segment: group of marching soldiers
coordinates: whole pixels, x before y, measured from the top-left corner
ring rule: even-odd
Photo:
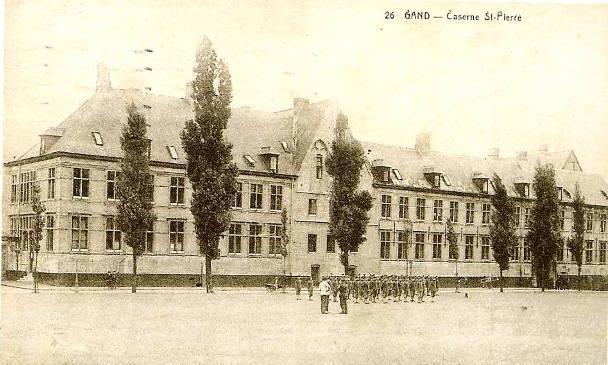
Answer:
[[[427,296],[434,298],[438,290],[438,278],[429,276],[418,276],[410,277],[399,275],[378,275],[371,274],[367,275],[357,275],[352,279],[345,277],[330,276],[329,281],[331,286],[334,302],[336,298],[340,284],[345,282],[348,288],[347,294],[347,298],[353,298],[355,303],[361,302],[366,304],[371,303],[381,302],[385,303],[391,301],[397,302],[402,300],[405,302],[409,301],[414,302],[416,297],[418,303],[424,302],[424,297]]]

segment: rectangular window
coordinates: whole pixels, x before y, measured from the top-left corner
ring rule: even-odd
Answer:
[[[515,227],[520,227],[521,221],[521,207],[517,206],[516,208],[515,206],[515,215],[514,217]]]
[[[184,205],[185,185],[185,177],[172,176],[170,179],[170,205]]]
[[[416,216],[417,220],[425,220],[426,199],[419,198],[417,199],[416,210]]]
[[[600,231],[601,233],[605,233],[606,231],[607,219],[607,215],[605,214],[600,214]]]
[[[329,233],[327,236],[326,248],[326,252],[329,253],[335,253],[335,240]]]
[[[269,255],[279,255],[281,252],[281,225],[269,225]]]
[[[46,233],[46,250],[49,251],[53,251],[54,247],[54,236],[55,220],[55,216],[51,214],[47,214],[46,217],[46,223],[45,227]]]
[[[103,146],[103,140],[101,135],[100,132],[92,132],[92,134],[94,138],[95,143],[99,146]]]
[[[228,253],[232,254],[236,254],[241,253],[242,229],[242,225],[237,223],[233,224],[230,224],[229,228],[228,237]]]
[[[424,258],[424,250],[425,234],[423,233],[415,233],[415,259],[419,260],[423,260]]]
[[[391,216],[391,203],[392,197],[389,195],[382,195],[381,198],[382,202],[381,203],[381,217],[384,218],[390,218]]]
[[[233,208],[242,208],[242,198],[243,188],[243,184],[239,182],[238,181],[236,187],[237,187],[233,202]]]
[[[30,171],[28,172],[24,172],[20,174],[19,198],[20,203],[29,203],[33,195],[33,188],[36,181],[36,171]]]
[[[89,169],[79,168],[73,168],[73,197],[78,198],[87,198],[89,195]]]
[[[466,203],[466,212],[465,223],[468,224],[473,224],[474,222],[475,208],[475,204],[473,203]]]
[[[278,173],[278,156],[270,156],[270,171],[274,173]]]
[[[16,203],[18,200],[19,199],[18,194],[18,176],[19,175],[15,174],[11,176],[11,203]]]
[[[530,246],[528,241],[525,237],[524,239],[523,246],[523,259],[525,262],[529,262],[531,259],[531,255]]]
[[[49,168],[48,171],[47,192],[47,198],[50,199],[54,199],[55,197],[56,176],[56,169],[54,168]]]
[[[262,209],[263,197],[263,185],[261,184],[256,184],[252,183],[251,185],[250,183],[250,209]]]
[[[105,229],[106,236],[106,251],[121,251],[121,232],[118,227],[117,223],[117,219],[114,217],[106,217],[106,231]]]
[[[169,220],[170,242],[170,253],[179,253],[184,252],[184,220]]]
[[[443,234],[433,233],[432,236],[433,252],[433,256],[431,257],[435,260],[441,260],[442,256],[442,244]]]
[[[602,264],[606,264],[607,248],[607,242],[605,241],[600,241],[599,244],[599,262]]]
[[[455,251],[449,248],[449,245],[448,248],[448,256],[449,260],[455,260],[457,259],[456,254],[459,253],[458,240],[457,236],[456,238],[456,242],[455,244],[456,246]],[[449,243],[447,240],[447,236],[446,238],[446,244],[450,244]]]
[[[516,245],[513,248],[513,254],[512,256],[514,261],[519,261],[520,259],[520,247],[519,240]]]
[[[404,219],[409,217],[409,201],[408,197],[399,197],[399,218]]]
[[[591,240],[587,241],[586,240],[585,253],[585,263],[592,263],[593,259],[593,241]]]
[[[562,245],[558,245],[558,247],[556,251],[556,260],[559,262],[563,262],[564,260],[564,246]]]
[[[489,224],[490,222],[490,216],[491,208],[491,204],[482,204],[482,224]]]
[[[271,185],[270,206],[270,210],[279,211],[282,209],[282,186],[278,185]]]
[[[394,175],[397,180],[403,180],[402,176],[399,170],[397,169],[392,169]]]
[[[451,201],[450,204],[450,213],[449,211],[450,217],[450,221],[453,223],[458,223],[459,207],[459,203],[457,202]]]
[[[173,146],[167,146],[167,148],[169,152],[171,159],[175,159],[174,160],[178,159],[178,153],[175,146],[171,145]]]
[[[317,235],[315,234],[308,234],[308,253],[312,253],[316,252],[317,239]]]
[[[76,215],[72,215],[72,242],[71,247],[72,251],[84,251],[88,250],[88,234],[89,220],[88,216]]]
[[[308,215],[316,215],[317,213],[317,199],[309,199],[308,204]]]
[[[390,254],[391,238],[390,231],[380,231],[380,259],[387,260],[391,259],[390,258]]]
[[[321,179],[323,176],[323,157],[321,154],[317,154],[316,157],[315,161],[316,163],[316,177],[317,179]]]
[[[398,260],[407,259],[407,248],[405,240],[405,232],[403,231],[398,231],[396,232],[397,248],[397,256]]]
[[[150,223],[147,228],[145,237],[145,241],[144,252],[148,252],[149,253],[153,252],[154,240],[154,222],[150,222]]]
[[[436,222],[442,222],[443,220],[443,201],[441,200],[434,200],[433,207],[433,221]]]
[[[562,210],[560,212],[560,229],[563,230],[564,230],[565,226],[565,212],[566,211]]]
[[[110,200],[114,200],[118,199],[118,193],[117,188],[118,178],[120,174],[120,172],[114,171],[108,171],[107,174],[107,199]]]
[[[473,252],[474,236],[470,235],[466,235],[465,238],[465,260],[473,260]]]
[[[529,228],[530,218],[530,208],[525,208],[524,213],[524,226],[525,228]]]
[[[591,232],[593,231],[593,213],[587,213],[586,216],[586,231]]]
[[[249,255],[261,255],[261,237],[262,225],[256,223],[254,224],[250,224],[249,229]]]
[[[482,248],[481,255],[481,259],[484,260],[489,260],[490,244],[490,238],[487,236],[482,236],[481,239],[482,240],[481,245],[481,250]]]

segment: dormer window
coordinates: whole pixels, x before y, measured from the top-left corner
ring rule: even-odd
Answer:
[[[559,201],[562,201],[563,199],[563,188],[561,187],[556,187],[556,189]]]
[[[247,154],[248,155],[244,155],[244,159],[251,165],[255,165],[255,161],[252,156]]]
[[[392,169],[394,175],[397,180],[403,180],[403,178],[399,170],[397,169]]]
[[[443,182],[444,182],[446,186],[451,186],[451,182],[447,176],[448,175],[443,174],[441,175]]]
[[[278,164],[279,153],[275,152],[271,146],[262,146],[259,156],[261,157],[263,163],[268,170],[273,173],[277,173],[279,169]]]
[[[481,175],[472,178],[474,183],[481,193],[485,194],[489,194],[489,190],[490,182],[488,177]]]
[[[378,158],[372,161],[372,173],[376,181],[389,184],[392,183],[390,174],[392,170],[393,170],[393,175],[396,169],[394,169],[391,169],[391,166],[384,162],[383,159]]]
[[[287,142],[283,141],[280,142],[280,143],[284,151],[284,152],[288,153],[290,152]]]
[[[439,171],[435,171],[434,167],[432,166],[428,166],[423,168],[423,174],[428,183],[432,185],[432,187],[436,189],[440,189],[441,187],[442,176],[443,174]]]
[[[270,156],[270,171],[274,173],[278,173],[278,156]]]
[[[100,132],[92,132],[92,135],[97,146],[103,146],[103,140],[101,135]]]
[[[167,146],[167,148],[172,159],[176,160],[179,157],[175,146]]]
[[[528,198],[529,197],[530,189],[530,184],[528,183],[516,183],[515,186],[517,192],[520,196],[524,198]]]

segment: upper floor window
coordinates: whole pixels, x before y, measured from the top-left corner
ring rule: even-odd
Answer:
[[[392,197],[389,195],[382,195],[381,198],[382,202],[381,203],[381,217],[384,218],[390,218],[391,216],[391,203]]]
[[[601,233],[605,233],[606,231],[607,220],[607,216],[604,212],[603,214],[600,214],[600,231]]]
[[[107,174],[107,199],[110,200],[114,200],[118,199],[118,178],[120,174],[120,172],[114,171],[108,171]]]
[[[592,263],[593,259],[593,242],[592,240],[588,240],[585,244],[585,263]]]
[[[184,252],[184,220],[169,220],[170,248],[170,252],[173,253]]]
[[[18,189],[19,185],[18,180],[18,175],[14,173],[11,177],[11,203],[15,203],[19,200],[18,193]]]
[[[241,182],[237,182],[236,185],[236,192],[234,197],[233,204],[232,206],[235,208],[242,208],[242,201],[243,185]]]
[[[566,211],[562,210],[560,212],[560,229],[563,230],[564,230],[565,226],[565,212]]]
[[[281,210],[282,208],[282,186],[278,185],[271,185],[270,206],[270,210]]]
[[[450,204],[450,220],[452,223],[456,223],[458,222],[459,208],[459,203],[454,201],[451,201]]]
[[[473,203],[466,203],[466,212],[465,223],[468,224],[473,224],[474,222],[475,208],[475,204]]]
[[[326,252],[329,253],[335,253],[335,240],[329,233],[327,236],[326,248]]]
[[[422,198],[418,198],[417,200],[416,209],[416,216],[417,220],[425,220],[426,200]]]
[[[517,206],[516,208],[515,206],[515,214],[514,219],[515,227],[519,227],[521,223],[521,207]]]
[[[605,241],[600,241],[599,244],[600,245],[599,250],[599,261],[601,264],[605,264],[606,263],[607,249],[607,242]]]
[[[251,185],[250,183],[250,208],[253,209],[262,209],[263,195],[263,188],[262,184],[256,184],[252,183]]]
[[[409,197],[405,197],[401,196],[403,197],[399,197],[399,218],[408,218],[409,216]]]
[[[490,216],[491,208],[491,204],[482,204],[482,224],[489,224],[490,222]]]
[[[317,179],[321,179],[323,176],[323,157],[321,154],[317,154],[316,157],[315,162],[316,160],[316,177]]]
[[[317,235],[315,234],[308,234],[308,253],[312,253],[316,252],[317,240]]]
[[[33,195],[34,184],[36,183],[36,171],[29,171],[20,173],[19,178],[19,202],[24,203],[29,203]]]
[[[278,156],[270,156],[270,171],[274,173],[278,173]]]
[[[73,197],[81,198],[85,198],[89,197],[89,169],[81,168],[73,168]]]
[[[309,199],[308,204],[308,214],[311,215],[316,215],[317,213],[317,199]]]
[[[185,201],[184,199],[185,191],[185,177],[173,176],[170,179],[170,205],[183,205]]]
[[[257,255],[261,254],[262,236],[261,238],[262,224],[252,223],[249,227],[249,255]]]
[[[524,226],[525,228],[529,228],[530,218],[530,208],[525,208],[524,211]]]
[[[100,132],[92,132],[92,135],[97,146],[103,146],[103,140],[101,135]]]
[[[47,192],[47,198],[50,199],[54,199],[55,197],[56,176],[56,169],[54,168],[49,168],[48,171]]]
[[[593,230],[593,213],[587,213],[586,216],[586,229],[588,232],[592,232]]]
[[[121,232],[118,227],[117,220],[113,217],[106,217],[106,251],[121,251]]]
[[[442,222],[443,220],[443,201],[441,200],[434,200],[433,205],[433,221],[436,222]]]

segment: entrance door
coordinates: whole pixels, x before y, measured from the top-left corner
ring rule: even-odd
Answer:
[[[320,265],[316,264],[315,265],[311,265],[311,277],[314,283],[319,283],[320,281],[319,273],[320,271]]]

